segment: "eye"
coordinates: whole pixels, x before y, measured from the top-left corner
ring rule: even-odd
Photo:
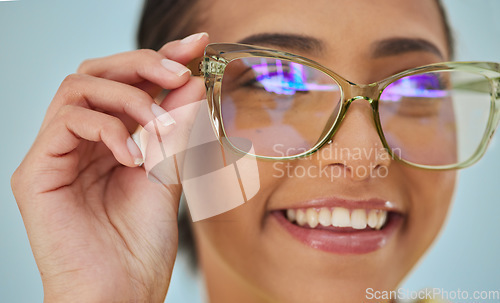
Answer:
[[[427,117],[439,115],[442,105],[449,97],[448,81],[440,74],[430,73],[408,76],[400,79],[386,87],[381,96],[380,101],[385,108],[390,108],[394,114],[415,117]]]
[[[284,62],[280,60],[276,60],[273,62],[269,62],[265,61],[258,64],[253,64],[249,66],[249,70],[244,77],[248,77],[251,79],[245,79],[240,86],[247,88],[263,89],[268,92],[283,95],[293,95],[297,93],[308,93],[310,90],[310,83],[308,83],[308,76],[303,65],[291,62]]]
[[[397,101],[401,98],[407,97],[426,98],[441,98],[447,96],[447,81],[442,75],[434,73],[422,74],[404,77],[387,86],[385,90],[384,89],[385,100],[393,101]]]

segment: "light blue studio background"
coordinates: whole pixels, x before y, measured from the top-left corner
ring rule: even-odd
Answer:
[[[82,60],[134,49],[135,30],[142,1],[137,0],[129,1],[53,1],[23,1],[0,2],[0,127],[2,134],[0,155],[0,302],[42,302],[43,293],[39,275],[30,249],[25,230],[9,185],[10,176],[21,161],[34,139],[47,107],[63,78],[74,71]],[[486,155],[479,164],[462,172],[456,202],[449,218],[448,224],[437,243],[418,267],[402,286],[406,289],[417,290],[426,287],[435,287],[447,290],[500,290],[500,203],[499,192],[500,150],[498,134]],[[500,0],[448,0],[447,4],[458,43],[458,60],[483,60],[500,61],[500,20],[497,14],[500,10]],[[167,302],[197,302],[199,298],[199,289],[186,271],[185,262],[177,262]]]

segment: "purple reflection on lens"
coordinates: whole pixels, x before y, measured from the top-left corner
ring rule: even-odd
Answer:
[[[338,91],[339,89],[337,85],[333,84],[322,84],[314,83],[314,80],[308,79],[308,74],[305,66],[300,64],[291,62],[287,64],[285,71],[281,60],[276,60],[271,64],[265,60],[261,60],[260,64],[251,65],[252,70],[257,74],[256,81],[259,82],[266,91],[286,95],[294,95],[297,91],[301,91],[305,92],[310,91]]]
[[[448,96],[448,90],[444,88],[437,74],[424,74],[422,75],[415,75],[402,78],[391,84],[384,90],[382,99],[385,101],[391,101],[395,102],[399,101],[404,97],[434,98],[442,98]]]

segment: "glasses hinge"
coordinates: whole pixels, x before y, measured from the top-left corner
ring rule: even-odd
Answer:
[[[225,64],[221,62],[205,57],[203,61],[200,64],[200,69],[203,74],[217,75],[221,76],[223,73],[225,68]]]

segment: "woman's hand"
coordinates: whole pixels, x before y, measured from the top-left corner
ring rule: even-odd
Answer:
[[[27,230],[31,245],[43,282],[45,302],[163,302],[167,291],[177,250],[177,212],[181,189],[180,185],[163,186],[149,181],[143,168],[137,166],[142,159],[141,151],[129,136],[139,124],[144,126],[171,108],[203,99],[204,90],[200,79],[191,78],[184,65],[194,58],[202,55],[209,38],[205,33],[185,40],[168,43],[160,51],[138,50],[84,62],[76,74],[68,76],[61,85],[50,106],[34,144],[12,178],[12,187]],[[159,108],[153,99],[163,89],[173,90]]]

